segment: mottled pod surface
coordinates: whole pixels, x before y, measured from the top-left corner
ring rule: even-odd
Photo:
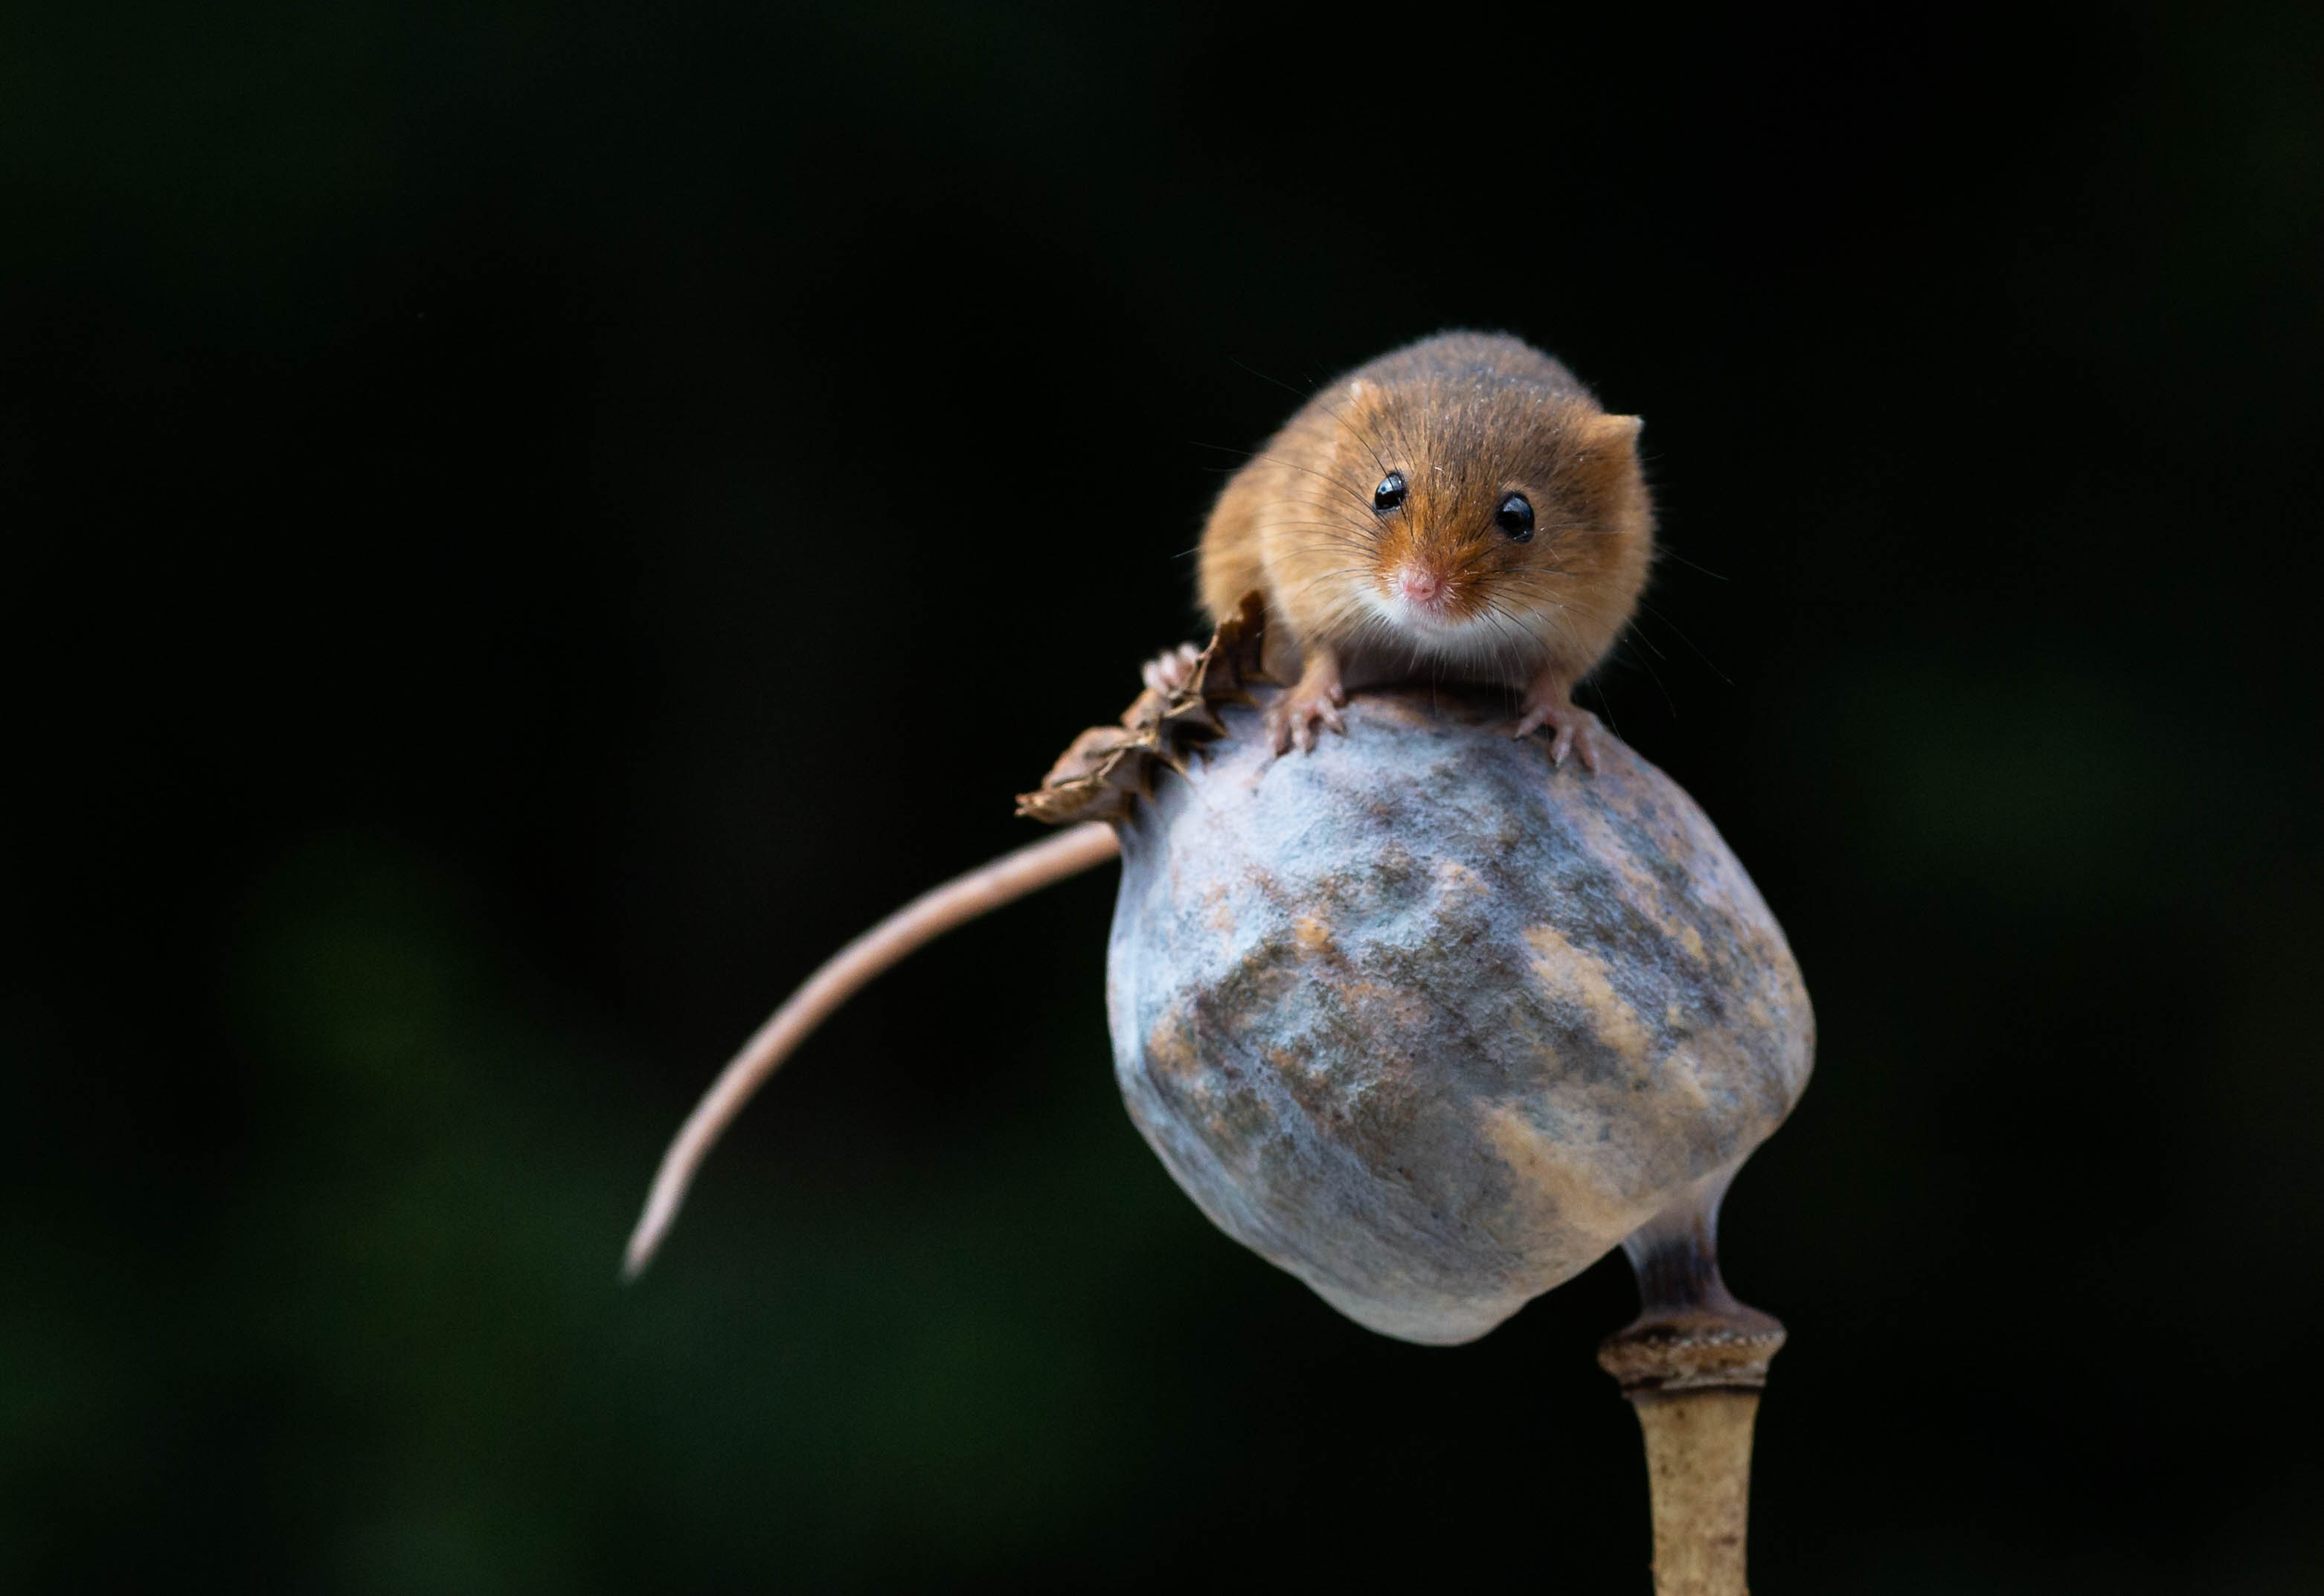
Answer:
[[[1542,738],[1510,739],[1507,704],[1423,692],[1360,694],[1313,753],[1271,757],[1258,720],[1273,688],[1256,683],[1211,709],[1223,732],[1161,769],[1117,818],[1125,859],[1109,956],[1109,1014],[1118,1076],[1131,1116],[1177,1180],[1215,1223],[1371,1329],[1420,1343],[1469,1341],[1593,1261],[1709,1172],[1735,1164],[1783,1121],[1807,1081],[1813,1046],[1812,1009],[1785,940],[1745,872],[1686,793],[1618,740],[1600,738],[1600,769],[1552,768]]]

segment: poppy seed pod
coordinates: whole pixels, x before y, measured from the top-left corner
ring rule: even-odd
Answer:
[[[1605,738],[1596,771],[1552,766],[1543,741],[1508,738],[1506,704],[1421,689],[1359,694],[1346,708],[1346,729],[1305,754],[1274,757],[1259,720],[1274,687],[1257,678],[1259,610],[1230,621],[1177,692],[1149,691],[1118,727],[1086,733],[1023,808],[1044,820],[1113,821],[1124,858],[1108,962],[1108,1009],[1117,1077],[1131,1117],[1178,1182],[1214,1223],[1370,1328],[1414,1342],[1447,1344],[1477,1338],[1668,1211],[1715,1203],[1727,1176],[1785,1117],[1809,1078],[1813,1020],[1795,962],[1757,891],[1698,807],[1677,785],[1621,744]]]
[[[1688,795],[1627,748],[1603,741],[1595,770],[1554,766],[1543,742],[1508,738],[1504,706],[1454,693],[1402,689],[1360,695],[1313,751],[1277,758],[1265,732],[1264,606],[1253,593],[1201,653],[1185,647],[1148,665],[1148,687],[1118,723],[1082,733],[1019,812],[1071,829],[931,889],[841,949],[781,1005],[721,1073],[666,1151],[625,1256],[632,1277],[652,1258],[715,1139],[784,1058],[855,990],[936,935],[1120,853],[1123,867],[1108,960],[1108,1011],[1117,1076],[1131,1116],[1176,1179],[1214,1223],[1369,1328],[1418,1343],[1472,1340],[1620,1243],[1635,1266],[1643,1312],[1599,1353],[1637,1412],[1647,1448],[1659,1596],[1743,1596],[1749,1453],[1759,1394],[1784,1328],[1727,1293],[1715,1256],[1718,1207],[1736,1168],[1792,1109],[1812,1067],[1812,1014],[1789,947],[1747,876]]]

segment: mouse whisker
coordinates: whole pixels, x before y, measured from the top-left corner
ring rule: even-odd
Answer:
[[[1691,647],[1709,668],[1731,688],[1734,683],[1702,648],[1698,645],[1665,614],[1649,604],[1641,597],[1638,601],[1638,605],[1664,624],[1670,626],[1674,633]]]
[[[1679,710],[1674,699],[1650,661],[1641,656],[1635,658],[1654,682],[1674,719],[1679,718]],[[1627,665],[1632,656],[1627,655],[1622,646],[1632,635],[1643,642],[1648,641],[1634,626],[1617,643],[1607,657],[1606,664]]]
[[[1381,477],[1385,477],[1390,468],[1384,463],[1364,429],[1350,426],[1338,410],[1322,404],[1318,396],[1317,404],[1346,435],[1354,437],[1358,443],[1372,457],[1375,467]]]
[[[1247,465],[1262,461],[1303,472],[1320,480],[1349,498],[1351,503],[1368,512],[1371,508],[1369,491],[1360,485],[1267,450],[1254,451],[1226,450],[1222,445],[1199,444],[1195,446],[1242,454]]]

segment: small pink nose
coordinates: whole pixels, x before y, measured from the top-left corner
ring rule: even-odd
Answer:
[[[1447,596],[1448,584],[1437,574],[1412,564],[1406,564],[1398,569],[1394,584],[1396,592],[1405,600],[1419,607],[1434,609],[1441,605]]]

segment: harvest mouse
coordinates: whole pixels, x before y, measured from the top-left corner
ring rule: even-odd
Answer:
[[[1595,718],[1570,702],[1573,684],[1602,659],[1633,614],[1653,556],[1652,512],[1637,455],[1638,418],[1608,414],[1563,365],[1511,336],[1448,332],[1384,355],[1324,387],[1228,482],[1208,520],[1199,550],[1200,597],[1213,623],[1225,621],[1254,591],[1265,600],[1265,674],[1293,684],[1269,704],[1264,726],[1277,753],[1314,750],[1319,727],[1344,731],[1340,711],[1351,689],[1424,680],[1498,684],[1521,695],[1516,734],[1552,728],[1554,762],[1573,752],[1592,766]],[[869,980],[942,931],[1119,854],[1114,829],[1092,821],[1000,858],[914,900],[832,957],[747,1042],[697,1105],[666,1154],[626,1256],[632,1275],[651,1259],[707,1151],[754,1091],[818,1024]],[[1146,665],[1147,685],[1164,695],[1184,683],[1198,656],[1188,645]]]
[[[1246,592],[1262,592],[1268,610],[1268,674],[1296,684],[1270,706],[1267,725],[1277,752],[1313,748],[1319,726],[1343,730],[1339,710],[1351,688],[1422,678],[1499,684],[1523,693],[1516,735],[1552,727],[1554,762],[1575,751],[1591,766],[1595,718],[1570,702],[1573,684],[1602,659],[1632,617],[1653,556],[1653,516],[1637,455],[1638,418],[1608,414],[1563,364],[1508,335],[1449,332],[1379,357],[1320,390],[1225,487],[1200,543],[1200,597],[1214,623],[1231,614]]]

